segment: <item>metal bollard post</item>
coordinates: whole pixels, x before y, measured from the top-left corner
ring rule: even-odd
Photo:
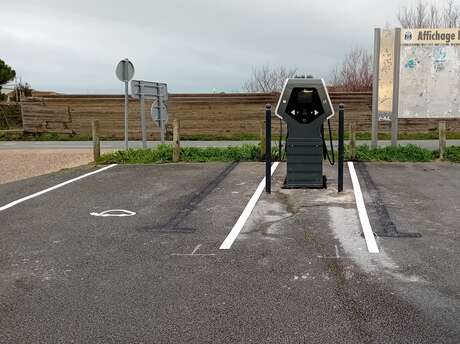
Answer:
[[[265,120],[266,126],[265,131],[266,131],[265,135],[265,139],[266,155],[265,153],[266,161],[266,193],[271,193],[271,104],[267,104],[265,113],[266,121]]]
[[[344,112],[345,114],[344,105],[340,103],[339,108],[339,117],[338,140],[338,192],[342,192],[343,190],[343,186],[344,164]]]

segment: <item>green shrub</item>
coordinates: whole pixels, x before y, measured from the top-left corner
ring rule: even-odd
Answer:
[[[458,146],[449,146],[451,147],[447,147],[445,154],[445,159],[449,161],[454,162],[460,163],[460,147]]]

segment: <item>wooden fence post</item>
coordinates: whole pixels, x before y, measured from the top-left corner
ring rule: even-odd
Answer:
[[[95,162],[100,156],[100,147],[99,128],[99,121],[97,120],[93,120],[92,123],[92,128],[93,148],[93,156]]]
[[[439,133],[439,149],[440,159],[444,159],[445,155],[446,147],[446,131],[447,125],[445,121],[440,121],[438,125]]]
[[[265,121],[261,121],[260,124],[259,138],[260,140],[260,158],[262,159],[265,155],[266,151],[265,136]]]
[[[178,162],[180,159],[180,122],[178,119],[174,119],[173,122],[173,140],[174,144],[173,151],[173,162]]]
[[[355,160],[356,156],[356,132],[355,123],[350,123],[349,130],[350,139],[349,144],[350,156],[350,160]]]

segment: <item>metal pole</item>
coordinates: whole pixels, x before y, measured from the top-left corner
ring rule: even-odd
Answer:
[[[125,81],[125,95],[124,114],[124,122],[125,127],[124,129],[125,143],[125,147],[126,151],[129,147],[128,140],[128,81]]]
[[[267,104],[265,113],[266,119],[266,133],[265,137],[266,141],[265,143],[266,147],[266,152],[265,156],[266,164],[266,193],[271,193],[271,104]]]
[[[338,141],[338,161],[338,192],[342,192],[343,190],[343,186],[344,164],[344,111],[344,105],[340,103],[339,108],[339,125],[338,132],[339,130]]]
[[[158,116],[160,123],[160,138],[161,144],[164,144],[165,142],[165,131],[164,114],[162,109],[161,94],[161,89],[159,85],[156,89],[157,95],[156,93],[157,99],[157,106]]]
[[[164,144],[165,142],[165,125],[163,115],[160,109],[160,116],[161,132],[161,144]]]
[[[391,144],[393,147],[397,147],[398,137],[398,123],[399,101],[399,89],[400,67],[400,62],[401,40],[401,28],[395,29],[394,52],[394,66],[393,89],[392,111],[391,132]]]
[[[378,144],[378,109],[379,87],[379,75],[380,53],[380,41],[381,31],[378,27],[374,31],[374,39],[373,74],[373,81],[372,104],[372,137],[371,148],[377,148]]]
[[[141,120],[142,140],[142,145],[143,149],[147,149],[147,135],[146,131],[145,114],[144,104],[145,100],[144,93],[144,87],[140,85],[140,106]]]

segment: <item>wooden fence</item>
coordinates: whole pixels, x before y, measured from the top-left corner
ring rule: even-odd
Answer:
[[[248,134],[257,134],[264,116],[265,104],[270,103],[275,107],[279,94],[171,94],[169,100],[168,108],[171,122],[175,117],[181,120],[181,135],[185,137],[195,135],[229,136],[241,133]],[[100,133],[102,137],[119,139],[123,138],[124,112],[123,96],[114,95],[62,95],[58,94],[27,98],[22,104],[24,132],[33,133],[57,133],[90,134],[92,119],[98,119],[100,124]],[[346,124],[354,122],[358,131],[367,132],[371,131],[371,93],[358,93],[330,92],[331,99],[336,109],[340,103],[344,103],[346,107]],[[437,130],[437,120],[401,119],[399,123],[400,132],[425,132]],[[129,134],[131,139],[140,139],[140,130],[139,100],[129,99]],[[149,118],[148,123],[149,139],[159,139],[159,130]],[[449,120],[448,125],[449,130],[460,131],[460,120]],[[388,123],[383,122],[379,124],[383,131],[389,131]],[[146,101],[146,116],[150,118],[149,112],[151,103]],[[275,119],[273,126],[274,134],[278,132],[279,125]],[[332,119],[332,125],[335,130],[337,123],[337,115]]]

